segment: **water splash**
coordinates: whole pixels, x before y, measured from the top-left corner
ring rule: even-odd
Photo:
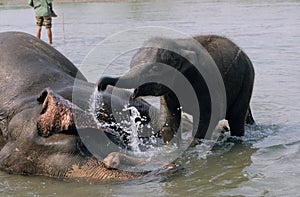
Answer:
[[[131,166],[135,169],[152,170],[156,168],[159,168],[182,157],[183,152],[187,150],[192,140],[192,131],[188,131],[183,133],[182,140],[180,141],[178,147],[176,144],[170,145],[164,145],[160,138],[154,136],[148,136],[147,139],[142,138],[139,136],[141,131],[145,125],[141,123],[147,121],[141,115],[136,107],[124,104],[123,108],[119,109],[116,113],[119,118],[116,122],[110,123],[104,122],[100,122],[97,120],[101,127],[110,127],[112,126],[120,128],[121,132],[126,134],[126,143],[130,149],[120,150],[120,152],[124,153],[130,156],[137,158],[141,158],[145,160],[142,164]],[[210,154],[212,148],[218,137],[220,133],[217,128],[215,130],[219,132],[214,133],[213,140],[205,140],[202,145],[198,146],[194,149],[197,153],[197,159],[206,159],[206,156]],[[103,109],[104,105],[102,95],[95,91],[94,95],[92,96],[90,101],[91,107],[90,106],[91,111],[94,115],[95,119],[97,119],[97,113],[106,112]],[[101,116],[110,116],[110,114],[103,113]],[[125,169],[130,169],[125,166],[124,170]],[[121,139],[123,134],[120,134]],[[122,116],[118,113],[124,114]]]
[[[125,111],[130,111],[130,126],[126,133],[128,133],[130,134],[128,138],[129,140],[129,145],[132,149],[132,151],[139,153],[141,152],[140,145],[142,143],[138,136],[138,131],[140,127],[142,119],[138,110],[133,106],[127,107],[129,106],[124,106],[126,107],[122,110]]]
[[[142,122],[147,122],[146,117],[142,117],[138,109],[131,105],[130,107],[128,103],[122,106],[118,109],[114,109],[113,114],[107,114],[107,111],[103,108],[105,108],[105,104],[103,100],[103,95],[96,90],[95,90],[93,95],[91,95],[90,102],[90,109],[89,107],[90,112],[93,116],[95,121],[97,122],[99,127],[104,128],[111,128],[116,129],[116,137],[118,133],[120,138],[120,139],[125,141],[124,142],[129,148],[131,153],[137,156],[143,155],[144,156],[149,149],[152,149],[155,144],[159,144],[159,140],[154,136],[150,136],[145,140],[140,140],[140,133],[145,125],[142,124]],[[147,128],[150,129],[152,128],[151,124],[146,124]],[[106,122],[107,118],[111,118],[112,122]]]

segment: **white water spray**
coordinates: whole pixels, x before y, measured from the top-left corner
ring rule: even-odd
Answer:
[[[138,137],[138,130],[140,126],[142,120],[139,112],[135,107],[131,106],[132,107],[125,106],[125,110],[124,108],[123,111],[130,111],[131,115],[130,116],[130,126],[127,132],[130,133],[129,140],[129,144],[132,148],[133,152],[140,153],[141,153],[140,147],[139,146],[141,143],[140,139]]]

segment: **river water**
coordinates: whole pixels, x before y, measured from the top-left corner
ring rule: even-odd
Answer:
[[[253,96],[251,102],[252,112],[257,123],[255,127],[247,128],[246,136],[240,139],[226,137],[205,157],[199,157],[197,150],[190,150],[180,159],[183,169],[171,177],[162,177],[148,181],[137,181],[125,183],[91,183],[80,181],[65,181],[43,177],[11,175],[0,172],[0,195],[5,196],[298,196],[300,192],[300,101],[300,11],[300,1],[295,0],[285,1],[276,0],[260,1],[251,0],[247,1],[224,1],[168,0],[164,1],[146,0],[137,1],[121,2],[55,4],[55,9],[59,17],[53,20],[54,47],[64,54],[76,65],[80,67],[85,57],[100,41],[119,32],[144,26],[158,26],[176,30],[188,35],[205,34],[217,34],[229,37],[245,51],[253,62],[256,73]],[[0,31],[22,31],[34,34],[35,30],[33,10],[25,5],[17,6],[0,6]],[[111,74],[115,75],[120,74],[120,69],[112,69]],[[44,31],[42,39],[46,40],[46,35]]]

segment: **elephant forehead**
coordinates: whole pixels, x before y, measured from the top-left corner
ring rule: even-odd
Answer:
[[[157,61],[158,54],[159,52],[157,48],[149,47],[144,47],[140,49],[139,50],[133,57],[131,61],[131,67],[134,67],[132,66],[148,63],[152,63]]]

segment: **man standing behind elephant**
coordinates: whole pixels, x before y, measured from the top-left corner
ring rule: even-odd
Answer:
[[[47,31],[48,39],[49,44],[52,44],[52,33],[51,29],[52,25],[52,20],[51,16],[54,17],[58,16],[53,12],[52,1],[54,0],[29,0],[28,4],[32,7],[34,8],[36,19],[37,29],[36,33],[36,37],[40,39],[41,35],[42,26],[45,26]]]

